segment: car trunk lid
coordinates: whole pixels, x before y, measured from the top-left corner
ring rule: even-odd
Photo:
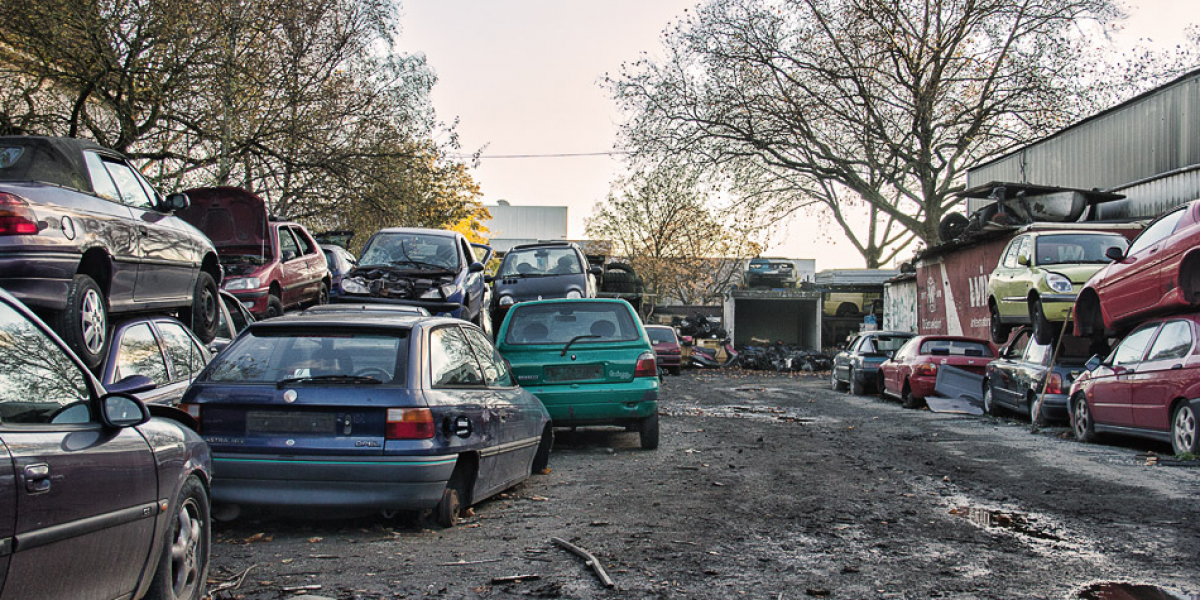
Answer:
[[[589,343],[578,340],[563,353],[564,343],[510,346],[505,349],[504,355],[511,365],[518,382],[522,386],[621,383],[633,381],[638,359],[648,348],[640,339],[626,342]]]

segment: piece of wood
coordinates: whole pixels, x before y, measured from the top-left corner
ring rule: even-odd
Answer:
[[[536,574],[528,574],[524,575],[518,575],[498,577],[495,577],[490,581],[494,584],[511,583],[516,582],[538,580],[540,579],[540,575]]]
[[[584,559],[586,565],[592,569],[606,588],[614,588],[615,584],[605,571],[598,559],[585,549],[574,545],[560,538],[555,537],[551,538],[552,542]]]
[[[472,565],[490,563],[498,562],[502,559],[489,559],[469,561],[461,561],[440,563],[439,566],[457,566]]]

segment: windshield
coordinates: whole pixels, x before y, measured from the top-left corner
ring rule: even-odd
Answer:
[[[582,274],[583,268],[575,251],[569,247],[560,248],[543,248],[514,250],[506,255],[498,273],[500,277]]]
[[[268,331],[251,331],[235,341],[211,363],[205,379],[213,382],[276,383],[283,380],[331,377],[369,377],[385,383],[403,381],[408,352],[408,332],[382,333],[319,333],[311,331]]]
[[[897,350],[913,337],[910,335],[878,335],[870,337],[863,347],[863,352],[878,352],[880,353],[893,352]]]
[[[564,302],[533,305],[521,304],[514,308],[509,319],[508,331],[505,340],[508,344],[564,344],[585,335],[584,343],[602,341],[631,341],[639,339],[640,333],[626,304],[613,302]]]
[[[1127,239],[1118,234],[1055,234],[1038,236],[1036,242],[1036,265],[1075,264],[1106,264],[1112,261],[1105,254],[1110,247],[1117,247],[1124,251],[1128,245]]]
[[[380,233],[370,240],[359,261],[359,266],[376,265],[391,265],[423,269],[439,269],[458,270],[460,265],[454,237],[415,233]]]

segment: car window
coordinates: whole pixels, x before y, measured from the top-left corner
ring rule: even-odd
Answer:
[[[122,336],[117,348],[116,363],[113,378],[115,382],[134,375],[142,375],[149,378],[157,385],[165,385],[169,380],[168,369],[158,341],[148,323],[142,323],[128,327]]]
[[[1119,343],[1106,362],[1112,366],[1126,365],[1140,361],[1144,355],[1150,339],[1160,324],[1154,323],[1135,330]]]
[[[316,252],[315,244],[311,242],[305,234],[303,230],[294,227],[287,228],[291,231],[295,238],[300,254],[308,255],[309,254],[315,254]]]
[[[301,254],[297,243],[289,228],[283,227],[278,229],[279,243],[282,260],[287,261],[293,260]]]
[[[1187,356],[1191,350],[1193,339],[1191,323],[1185,321],[1170,321],[1163,326],[1151,349],[1147,360],[1160,360],[1179,359]]]
[[[386,382],[404,382],[409,348],[407,331],[381,333],[345,331],[329,332],[251,330],[236,340],[214,359],[205,379],[209,381],[263,383],[275,383],[283,379],[328,376],[367,376]]]
[[[128,164],[107,159],[102,159],[104,166],[111,176],[118,190],[120,202],[129,206],[141,209],[153,210],[154,206],[153,201],[146,191],[139,179],[134,173],[132,168]]]
[[[1019,261],[1021,257],[1029,257],[1032,244],[1030,236],[1022,236],[1016,253],[1015,264],[1018,268],[1021,266]]]
[[[0,424],[49,424],[56,414],[70,406],[86,406],[90,398],[89,388],[85,374],[57,344],[34,324],[7,303],[0,303]],[[81,413],[82,418],[72,421],[89,420],[90,407],[86,413]]]
[[[1009,345],[1005,353],[1005,357],[1015,359],[1021,357],[1030,342],[1031,337],[1031,333],[1027,328],[1019,332]]]
[[[108,171],[104,166],[103,162],[99,156],[92,152],[85,152],[84,155],[93,189],[98,196],[114,202],[121,202],[120,195]]]
[[[1020,246],[1020,242],[1023,238],[1018,237],[1010,241],[1004,252],[1001,262],[1001,265],[1006,268],[1016,268],[1017,265],[1016,260],[1017,250]]]
[[[584,270],[577,253],[571,247],[552,247],[523,249],[510,252],[506,255],[498,273],[498,277],[505,277],[572,274],[582,274]]]
[[[331,272],[338,273],[342,272],[344,270],[335,253],[331,250],[325,249],[323,252],[326,259],[327,265]]]
[[[359,266],[389,264],[409,267],[457,270],[459,266],[459,254],[456,248],[454,238],[438,235],[429,235],[417,233],[379,233],[369,240],[359,260]]]
[[[434,387],[478,386],[484,384],[484,377],[467,340],[460,328],[452,325],[434,330],[430,335],[430,352],[431,380]]]
[[[482,366],[485,382],[488,386],[499,387],[510,387],[514,384],[507,365],[488,337],[478,330],[467,328],[465,332],[479,362]]]
[[[206,363],[204,352],[197,344],[196,340],[178,323],[161,321],[156,324],[162,336],[174,370],[174,381],[194,378],[203,369]]]
[[[969,356],[993,357],[992,350],[986,343],[962,340],[933,339],[924,341],[920,346],[919,355]]]
[[[1038,236],[1036,240],[1035,265],[1076,264],[1106,264],[1112,261],[1105,254],[1110,247],[1117,247],[1124,251],[1128,244],[1127,240],[1119,234],[1102,235],[1090,234],[1054,234]]]
[[[505,340],[508,344],[565,344],[574,340],[578,343],[588,343],[638,340],[643,336],[625,303],[609,302],[563,302],[537,305],[518,304],[510,314],[509,325]]]
[[[656,327],[649,327],[645,328],[649,338],[652,343],[677,343],[677,339],[673,331],[674,330]]]
[[[1174,230],[1179,221],[1184,214],[1184,210],[1179,209],[1165,215],[1150,225],[1133,241],[1128,250],[1127,255],[1133,255],[1158,242],[1170,235]]]
[[[874,349],[875,350],[863,350],[866,351],[872,351],[882,353],[893,352],[897,350],[912,339],[912,336],[880,335],[867,337]],[[865,348],[868,342],[864,342]]]

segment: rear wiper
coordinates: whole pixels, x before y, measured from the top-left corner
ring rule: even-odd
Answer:
[[[373,377],[352,375],[323,375],[321,376],[295,377],[282,379],[276,382],[277,388],[281,389],[287,385],[301,383],[312,383],[316,382],[325,383],[338,383],[355,384],[359,383],[368,384],[380,384],[384,382]]]
[[[565,356],[565,354],[572,344],[579,340],[586,339],[597,339],[602,337],[598,335],[580,335],[576,336],[567,342],[559,356]]]

